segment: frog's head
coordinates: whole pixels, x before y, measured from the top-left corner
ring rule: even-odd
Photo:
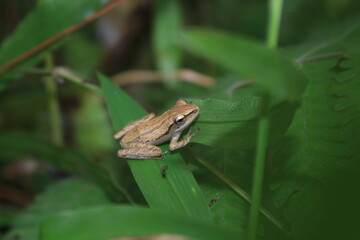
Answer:
[[[173,115],[172,113],[173,119],[173,127],[175,128],[175,132],[177,132],[181,131],[191,124],[196,118],[198,115],[200,110],[199,107],[193,104],[189,104],[187,103],[183,100],[178,100],[174,108],[173,109]]]

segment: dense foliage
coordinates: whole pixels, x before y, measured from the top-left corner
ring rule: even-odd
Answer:
[[[76,0],[56,0],[20,1],[5,0],[0,3],[0,234],[0,239],[113,239],[125,236],[152,236],[162,234],[175,234],[197,239],[354,239],[359,236],[360,193],[358,189],[360,164],[360,107],[360,21],[358,1],[278,1],[229,0],[193,1],[165,0]],[[118,158],[115,153],[120,147],[113,137],[115,132],[150,112],[160,114],[174,105],[179,98],[200,106],[200,114],[191,129],[201,129],[187,146],[164,156],[165,160],[129,160]],[[159,146],[167,151],[169,142]]]

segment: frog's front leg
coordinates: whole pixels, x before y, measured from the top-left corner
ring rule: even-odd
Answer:
[[[154,113],[150,113],[144,117],[125,126],[121,131],[117,132],[114,136],[115,139],[119,139],[123,136],[128,132],[133,129],[141,123],[148,121],[154,118],[155,116],[155,114]]]
[[[122,158],[135,159],[157,159],[164,160],[164,158],[160,156],[164,154],[167,152],[162,152],[161,148],[157,146],[141,143],[129,143],[124,146],[126,148],[118,150],[118,156]]]
[[[193,133],[185,135],[183,140],[179,141],[178,140],[181,134],[181,132],[180,132],[173,136],[170,143],[169,150],[172,151],[185,146],[189,143],[192,137],[196,135],[199,131],[201,129],[198,129],[193,132]]]

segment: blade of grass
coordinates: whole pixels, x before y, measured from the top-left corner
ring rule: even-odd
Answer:
[[[207,221],[212,221],[211,214],[204,197],[199,187],[192,174],[188,169],[183,159],[179,153],[176,152],[165,156],[165,161],[155,160],[128,160],[128,163],[135,179],[146,200],[151,208],[166,209],[172,212],[190,216],[190,217]],[[121,130],[127,124],[142,117],[147,114],[145,110],[119,88],[104,76],[99,74],[99,78],[102,85],[103,93],[113,125],[116,131]],[[163,177],[161,172],[164,165],[168,166],[166,177]],[[125,161],[123,158],[118,161]]]

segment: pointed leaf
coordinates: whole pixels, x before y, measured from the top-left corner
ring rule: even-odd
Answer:
[[[253,40],[247,39],[241,36],[220,31],[199,29],[191,29],[184,32],[181,39],[180,45],[191,52],[212,61],[226,69],[247,78],[248,80],[258,84],[274,95],[283,99],[294,100],[298,100],[302,95],[306,83],[305,79],[299,70],[298,71],[289,60],[278,52],[269,49],[264,45]]]
[[[346,22],[338,26],[327,29],[327,34],[320,31],[315,32],[324,38],[320,42],[319,38],[315,44],[307,43],[302,52],[304,63],[304,71],[310,81],[304,95],[304,101],[286,135],[280,140],[277,148],[271,156],[271,161],[278,170],[273,180],[272,185],[274,191],[273,200],[275,204],[284,211],[285,216],[292,224],[293,233],[300,239],[308,239],[310,235],[313,239],[326,238],[348,238],[358,227],[353,224],[359,216],[358,203],[360,199],[360,193],[353,185],[359,181],[360,160],[359,135],[360,124],[358,120],[360,115],[360,67],[360,58],[358,40],[360,35],[359,19]],[[344,53],[336,58],[325,58],[310,62],[305,61],[305,57],[310,58],[341,51]]]
[[[179,153],[176,150],[174,153],[166,155],[164,161],[158,160],[127,160],[134,177],[150,207],[158,209],[166,209],[172,212],[187,215],[194,218],[208,221],[212,220],[210,212],[203,195],[196,181]],[[105,99],[113,125],[116,131],[121,130],[125,125],[146,115],[145,110],[119,88],[105,77],[99,74]],[[165,178],[161,174],[163,166],[167,166],[167,173]],[[126,161],[124,159],[119,158],[119,161]]]
[[[237,100],[238,101],[232,101],[216,99],[208,99],[204,100],[196,99],[190,99],[188,100],[200,107],[200,113],[198,118],[193,126],[194,129],[201,128],[201,134],[197,134],[191,141],[207,145],[228,148],[232,148],[247,149],[255,146],[256,140],[256,131],[260,112],[259,97],[255,96],[248,96]],[[284,102],[280,103],[274,101],[272,109],[270,113],[271,126],[270,137],[270,143],[275,142],[287,129],[290,124],[297,105],[293,103]]]

